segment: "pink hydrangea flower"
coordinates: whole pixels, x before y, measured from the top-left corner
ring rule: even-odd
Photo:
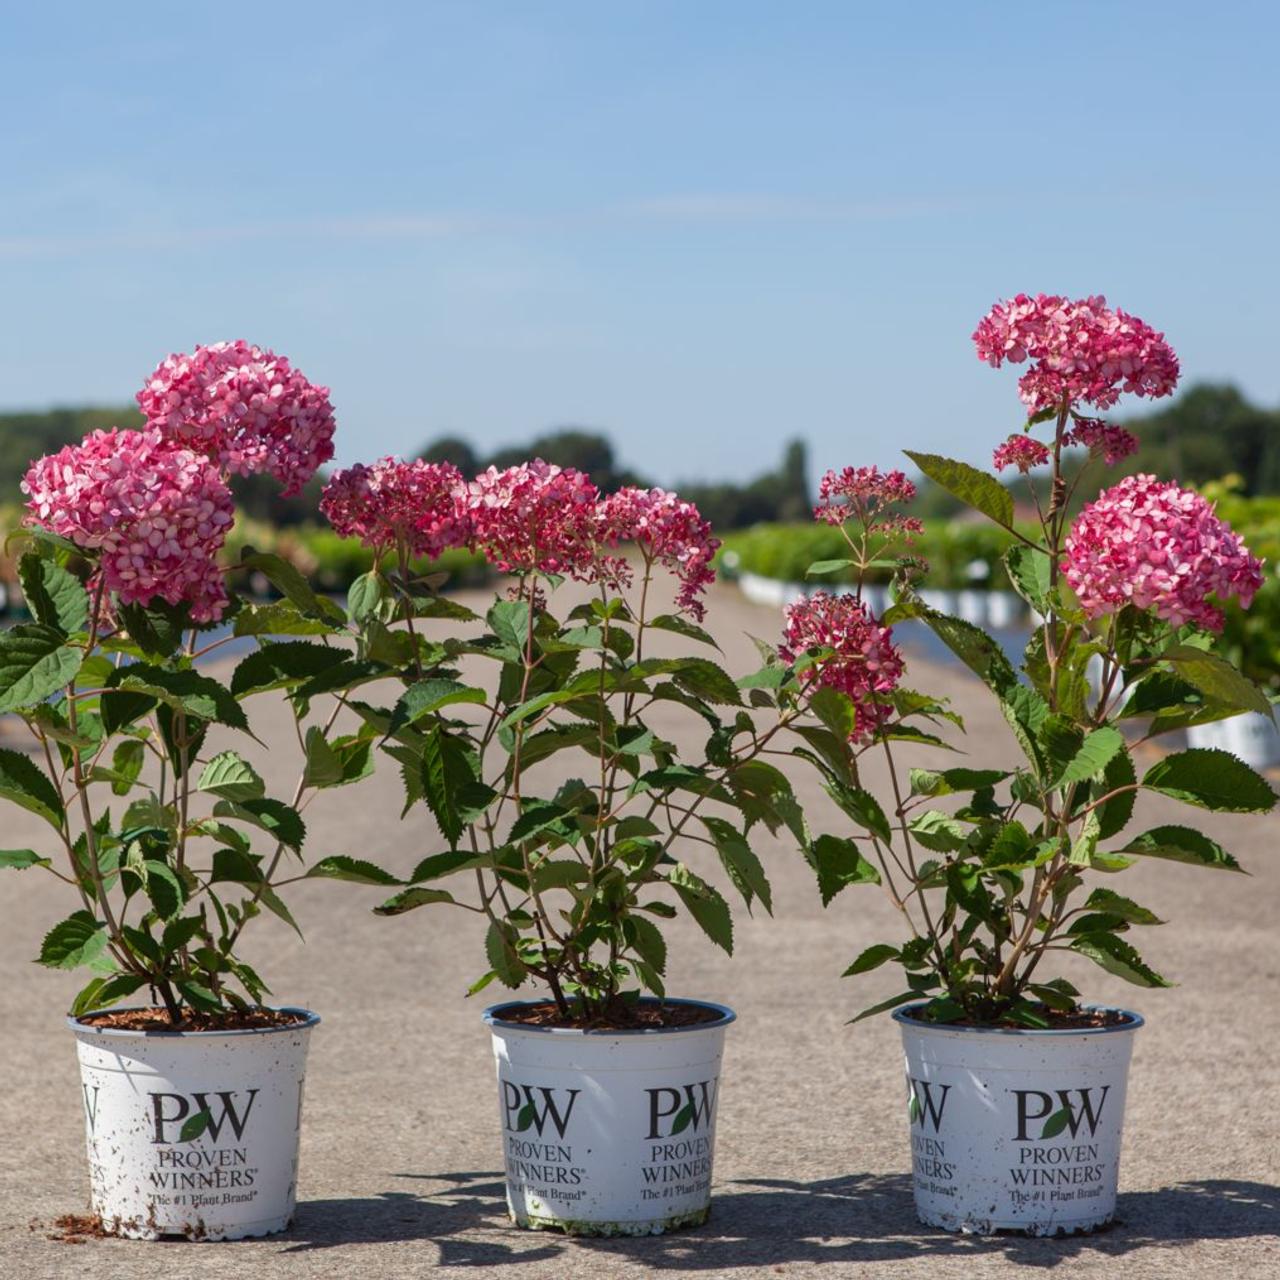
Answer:
[[[1073,427],[1064,436],[1064,443],[1086,447],[1094,457],[1101,456],[1107,465],[1114,465],[1137,451],[1140,443],[1134,434],[1121,427],[1093,418],[1077,418]]]
[[[896,688],[905,668],[900,654],[892,642],[892,629],[879,624],[854,594],[833,595],[820,592],[791,604],[786,611],[786,631],[778,652],[785,662],[793,662],[811,648],[831,649],[831,655],[803,671],[802,680],[829,686],[848,695],[857,711],[851,741],[863,742],[890,716],[892,708],[879,700]]]
[[[886,510],[892,505],[909,503],[916,495],[916,486],[899,470],[882,473],[875,465],[862,467],[845,467],[839,472],[830,469],[822,477],[819,487],[819,505],[814,508],[814,519],[836,526],[854,518],[867,529],[913,534],[924,532],[921,520]]]
[[[1210,503],[1197,493],[1141,473],[1124,479],[1086,506],[1073,525],[1066,542],[1063,573],[1091,618],[1115,612],[1129,604],[1151,612],[1175,625],[1191,623],[1209,630],[1221,631],[1224,615],[1208,601],[1210,596],[1237,597],[1246,608],[1262,583],[1262,562],[1250,554],[1238,535],[1217,517]]]
[[[471,524],[473,545],[501,570],[523,574],[534,570],[567,575],[590,581],[599,575],[596,509],[600,494],[587,475],[575,469],[558,467],[539,459],[500,471],[491,467],[471,482],[463,499],[465,513]]]
[[[465,509],[466,484],[459,470],[450,463],[406,462],[387,456],[371,465],[358,464],[335,473],[326,486],[320,502],[321,511],[340,535],[357,538],[379,553],[403,543],[411,556],[436,558],[446,549],[468,545],[471,527]]]
[[[233,498],[217,466],[204,456],[164,438],[158,430],[132,431],[95,431],[79,443],[34,462],[21,485],[28,498],[28,524],[39,525],[96,555],[102,582],[125,603],[146,602],[158,597],[171,604],[190,603],[192,618],[200,623],[219,619],[228,601],[216,558],[234,518]]]
[[[333,456],[334,416],[327,388],[311,384],[286,358],[241,341],[197,347],[191,355],[172,354],[158,366],[136,397],[149,425],[218,461],[228,471],[236,474],[269,473],[282,483],[285,496],[297,494],[321,465]]]
[[[1001,471],[1012,465],[1025,474],[1035,467],[1047,464],[1050,457],[1050,451],[1042,442],[1028,435],[1015,433],[993,451],[993,464],[996,470]]]
[[[601,536],[612,547],[623,541],[635,542],[645,555],[660,563],[676,576],[680,584],[677,599],[678,606],[700,622],[706,614],[701,595],[714,580],[713,558],[721,543],[712,536],[711,526],[693,504],[659,488],[645,489],[626,487],[604,499],[598,510]]]
[[[1179,361],[1162,333],[1121,310],[1108,308],[1102,296],[1072,301],[1056,295],[1040,294],[1033,298],[1021,293],[1011,300],[996,304],[972,334],[979,358],[994,367],[1031,360],[1030,369],[1019,379],[1020,396],[1032,414],[1064,404],[1090,403],[1104,409],[1114,404],[1123,391],[1154,398],[1171,394],[1179,377]]]

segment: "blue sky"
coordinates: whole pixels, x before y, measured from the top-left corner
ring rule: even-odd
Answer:
[[[1275,64],[1280,10],[1266,3],[880,4],[736,0],[328,4],[254,6],[65,3],[8,7],[0,17],[0,407],[126,401],[163,354],[231,336],[273,347],[333,390],[340,462],[415,449],[430,436],[455,431],[491,447],[564,422],[607,429],[625,459],[660,480],[749,476],[772,464],[789,435],[810,440],[813,468],[895,460],[904,444],[981,460],[1018,417],[1013,374],[979,365],[968,336],[992,300],[1019,291],[1098,293],[1167,331],[1189,378],[1233,379],[1262,402],[1280,402],[1278,225],[1280,100]]]

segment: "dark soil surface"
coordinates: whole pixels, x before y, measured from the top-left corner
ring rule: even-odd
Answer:
[[[230,1011],[214,1014],[199,1013],[188,1010],[182,1021],[175,1025],[164,1008],[149,1008],[110,1011],[89,1015],[79,1019],[82,1024],[97,1028],[138,1031],[189,1032],[247,1030],[296,1025],[305,1022],[306,1018],[296,1013],[281,1010],[255,1009],[245,1012]]]
[[[670,1028],[691,1026],[718,1020],[723,1016],[718,1010],[695,1005],[661,1003],[650,1001],[635,1003],[618,1001],[606,1012],[585,1021],[561,1015],[554,1002],[548,1002],[516,1008],[502,1012],[502,1021],[542,1027],[573,1028],[584,1030],[638,1030],[650,1028]]]
[[[1046,1030],[1084,1030],[1127,1025],[1131,1020],[1120,1011],[1108,1009],[1083,1009],[1072,1012],[1062,1012],[1044,1008],[1039,1011],[1049,1024]],[[910,1020],[929,1026],[944,1026],[1006,1029],[1032,1032],[1041,1028],[1032,1028],[1011,1019],[1004,1019],[992,1024],[961,1020],[945,1023],[936,1023],[912,1014],[905,1014]]]

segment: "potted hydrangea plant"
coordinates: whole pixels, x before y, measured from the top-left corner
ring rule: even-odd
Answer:
[[[442,608],[406,570],[413,554],[465,543],[510,576],[476,635],[408,638],[396,702],[353,701],[402,767],[408,805],[426,804],[441,839],[380,911],[388,917],[437,903],[477,915],[487,961],[471,989],[541,987],[532,1000],[505,999],[486,1010],[495,1056],[509,1208],[517,1224],[588,1234],[651,1234],[707,1218],[724,1031],[735,1015],[724,1006],[666,995],[667,946],[661,926],[683,908],[718,947],[732,951],[731,908],[696,860],[712,861],[746,904],[771,909],[770,885],[750,840],[756,823],[805,835],[791,785],[762,754],[783,721],[761,729],[746,709],[751,697],[713,660],[716,644],[699,624],[717,542],[695,508],[669,492],[628,488],[604,497],[585,474],[536,461],[464,480],[451,466],[386,461],[336,474],[321,503],[336,529],[375,548],[378,565],[364,586],[365,652],[384,646],[386,621],[398,608],[438,618]],[[706,750],[684,760],[653,718],[659,711],[688,717],[705,728]],[[695,656],[665,656],[681,640],[703,650]],[[449,617],[477,622],[454,604]]]
[[[901,915],[906,937],[869,946],[847,968],[850,976],[900,964],[904,990],[858,1017],[893,1009],[905,1043],[915,1200],[925,1223],[968,1232],[1015,1228],[1039,1235],[1096,1228],[1114,1215],[1126,1077],[1138,1014],[1090,1006],[1052,964],[1063,953],[1082,956],[1140,987],[1168,986],[1129,940],[1133,931],[1161,923],[1151,911],[1113,887],[1113,876],[1141,859],[1168,859],[1216,870],[1240,870],[1235,859],[1202,829],[1170,822],[1130,831],[1137,793],[1152,792],[1209,812],[1268,812],[1276,800],[1268,782],[1228,751],[1191,748],[1158,755],[1147,748],[1165,735],[1243,711],[1271,716],[1268,698],[1213,647],[1223,617],[1215,602],[1235,597],[1246,607],[1261,583],[1260,563],[1201,495],[1149,475],[1131,475],[1106,488],[1071,521],[1063,452],[1073,445],[1112,465],[1137,447],[1130,432],[1094,417],[1126,392],[1155,397],[1173,392],[1179,365],[1163,335],[1097,297],[1076,301],[1041,294],[996,305],[974,334],[979,356],[992,365],[1029,362],[1019,384],[1028,422],[994,450],[995,470],[1014,467],[1029,479],[1038,516],[1033,527],[1015,525],[1012,496],[993,474],[934,455],[908,453],[923,473],[1009,533],[1008,573],[1038,618],[1018,672],[995,641],[975,626],[931,609],[910,585],[917,566],[897,554],[905,520],[894,508],[912,497],[910,481],[869,468],[827,477],[818,516],[846,528],[849,559],[813,566],[818,573],[854,566],[858,577],[885,555],[900,561],[898,602],[876,619],[857,590],[840,597],[820,595],[791,607],[782,654],[811,662],[798,678],[822,689],[850,725],[845,754],[803,748],[854,827],[849,837],[822,837],[819,882],[826,901],[850,883],[879,883]],[[942,743],[921,718],[948,714],[936,701],[907,690],[890,626],[908,618],[927,624],[991,691],[1022,755],[1021,762],[933,769],[900,767],[900,740]],[[887,789],[877,798],[863,784],[861,772],[871,759],[887,769]]]
[[[0,711],[12,713],[29,731],[32,751],[0,749],[0,795],[44,822],[47,838],[35,847],[0,851],[0,866],[53,876],[65,885],[69,913],[46,932],[37,959],[53,969],[88,971],[68,1017],[78,1043],[94,1212],[105,1230],[130,1237],[236,1238],[282,1230],[293,1214],[305,1055],[315,1013],[266,1006],[267,983],[242,956],[242,931],[265,909],[297,928],[279,891],[301,875],[350,876],[345,858],[305,864],[303,808],[312,789],[354,781],[370,769],[372,733],[333,734],[343,681],[318,679],[348,656],[344,648],[268,637],[341,631],[347,616],[273,557],[248,557],[280,584],[288,599],[262,607],[229,596],[219,555],[235,514],[227,473],[268,472],[295,493],[331,454],[334,419],[327,393],[274,354],[240,342],[213,345],[163,361],[137,397],[147,419],[142,430],[99,431],[32,465],[23,484],[29,504],[19,574],[32,619],[0,633]],[[258,747],[243,703],[258,692],[289,688],[303,750],[297,786],[287,798],[272,797],[251,758]],[[203,661],[234,636],[257,637],[257,646],[225,676]]]

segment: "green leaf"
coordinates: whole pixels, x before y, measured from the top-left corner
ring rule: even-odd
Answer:
[[[623,923],[624,931],[631,946],[650,968],[658,974],[663,974],[666,970],[667,950],[665,941],[658,927],[651,921],[644,917],[632,914],[625,917]]]
[[[857,717],[856,710],[852,701],[847,694],[825,685],[819,687],[810,700],[808,708],[838,740],[847,741],[855,732]]]
[[[945,490],[1006,528],[1012,528],[1014,516],[1013,498],[1007,488],[992,476],[965,463],[935,455],[905,450],[906,455],[913,460],[923,473]]]
[[[1243,812],[1269,812],[1275,804],[1276,796],[1267,781],[1229,752],[1214,748],[1192,748],[1164,758],[1151,767],[1141,780],[1143,787],[1212,811]]]
[[[145,985],[146,979],[139,975],[118,973],[108,977],[99,977],[92,980],[78,993],[69,1011],[74,1018],[97,1009],[105,1008],[134,993]]]
[[[245,547],[239,564],[245,569],[261,571],[268,579],[302,614],[315,619],[340,625],[346,620],[344,611],[326,597],[317,595],[300,571],[277,555],[258,552],[250,547]]]
[[[225,724],[230,727],[247,731],[249,726],[243,710],[232,694],[217,681],[194,670],[170,670],[147,663],[136,663],[116,669],[108,680],[106,687],[148,696],[198,719]],[[104,723],[108,715],[104,705]]]
[[[241,801],[260,798],[264,795],[265,785],[262,779],[248,763],[234,751],[224,751],[213,757],[204,768],[197,783],[197,789],[232,801]]]
[[[1149,987],[1168,987],[1174,985],[1147,967],[1134,948],[1112,933],[1098,932],[1075,936],[1071,942],[1071,948],[1093,960],[1107,971],[1138,986]]]
[[[1263,690],[1222,656],[1187,645],[1174,645],[1160,656],[1172,665],[1179,676],[1198,690],[1213,703],[1239,711],[1251,711],[1275,720],[1271,704]]]
[[[749,909],[753,899],[758,898],[768,913],[772,914],[771,891],[763,866],[744,836],[731,824],[722,818],[702,815],[701,820],[711,835],[726,871]]]
[[[300,852],[305,838],[305,825],[296,810],[280,801],[268,798],[261,798],[236,802],[223,800],[216,804],[213,811],[214,816],[225,817],[244,822],[259,828],[290,848]]]
[[[1063,1107],[1048,1117],[1044,1125],[1040,1136],[1042,1140],[1056,1137],[1066,1129],[1072,1118],[1070,1107]]]
[[[43,818],[56,829],[61,830],[64,814],[63,806],[56,789],[43,771],[24,754],[8,749],[0,749],[0,796]]]
[[[839,572],[856,564],[854,560],[846,558],[838,558],[819,561],[810,564],[805,573],[806,577],[822,576],[827,574]]]
[[[26,869],[35,866],[47,867],[52,865],[51,859],[44,857],[29,849],[19,850],[0,850],[0,868]]]
[[[305,764],[303,782],[305,787],[320,788],[336,785],[342,781],[343,772],[342,761],[333,749],[320,726],[314,724],[308,728],[305,738]]]
[[[920,999],[920,992],[914,991],[907,991],[876,1004],[862,1011],[849,1021],[850,1025],[887,1011],[906,1003]]]
[[[1112,726],[1103,726],[1089,733],[1059,776],[1056,785],[1062,787],[1098,776],[1118,753],[1125,748],[1124,736]]]
[[[462,703],[485,704],[486,696],[483,690],[467,686],[455,680],[444,678],[430,678],[418,682],[408,688],[397,702],[393,712],[388,733],[393,735],[407,725],[413,724],[422,717],[445,706]]]
[[[887,944],[874,944],[863,951],[844,972],[842,976],[853,976],[874,970],[890,960],[897,959],[900,955],[899,949]]]
[[[679,615],[663,614],[651,619],[647,625],[654,629],[670,632],[717,649],[721,648],[712,635],[702,628]]]
[[[1129,923],[1141,925],[1157,925],[1165,923],[1149,910],[1140,906],[1128,898],[1107,889],[1097,888],[1090,895],[1085,904],[1088,910],[1115,916]]]
[[[235,697],[242,698],[250,694],[300,684],[343,664],[350,656],[347,650],[318,643],[297,640],[267,643],[240,661],[232,675],[231,690]]]
[[[527,643],[530,618],[528,602],[523,601],[497,601],[487,613],[486,620],[493,633],[506,646],[517,654],[523,654]]]
[[[408,888],[393,896],[378,907],[374,908],[375,914],[390,916],[401,914],[421,906],[438,903],[452,903],[456,900],[447,891],[418,887]]]
[[[427,734],[422,745],[421,774],[425,799],[445,839],[454,848],[466,827],[460,808],[459,791],[475,780],[466,747],[461,740],[447,733],[437,725]]]
[[[358,625],[374,614],[383,596],[384,581],[377,572],[369,571],[355,578],[348,590],[347,599],[347,612],[350,619]]]
[[[1008,549],[1004,555],[1005,564],[1014,589],[1033,609],[1042,614],[1047,613],[1047,598],[1050,587],[1051,571],[1051,557],[1043,551],[1020,544]]]
[[[370,862],[343,855],[334,855],[323,859],[312,866],[306,873],[307,878],[329,878],[364,884],[388,886],[403,883],[398,877]]]
[[[416,884],[460,871],[469,870],[486,862],[484,857],[463,849],[428,856],[417,864],[413,872],[408,878],[409,883]]]
[[[75,677],[84,656],[80,647],[64,643],[62,635],[51,627],[38,624],[20,624],[0,633],[0,713],[38,704],[70,683]]]
[[[79,579],[54,561],[29,551],[20,558],[18,572],[26,605],[38,622],[67,634],[87,630],[89,597]]]
[[[81,909],[55,926],[44,937],[38,959],[41,964],[51,968],[72,969],[92,962],[102,955],[107,945],[108,935],[106,927],[98,922],[90,912]]]
[[[180,911],[186,900],[185,888],[174,871],[167,863],[154,859],[148,859],[143,864],[146,880],[147,895],[160,919],[169,920]]]
[[[1201,866],[1240,872],[1242,868],[1235,858],[1209,837],[1193,829],[1176,825],[1168,825],[1155,828],[1135,837],[1122,849],[1123,853],[1159,858]]]
[[[667,871],[667,879],[690,914],[710,939],[728,953],[732,955],[733,943],[732,917],[728,905],[718,892],[681,863],[677,863]]]
[[[1105,768],[1102,778],[1093,783],[1090,790],[1090,799],[1095,802],[1123,787],[1133,787],[1136,782],[1136,773],[1130,752],[1126,749],[1116,754]],[[1122,791],[1095,809],[1099,820],[1099,837],[1104,840],[1113,837],[1125,827],[1131,818],[1136,799],[1136,787],[1132,790]]]
[[[827,786],[828,792],[844,812],[862,827],[871,832],[887,844],[891,841],[891,833],[887,817],[876,798],[863,788],[830,781]]]
[[[339,634],[342,629],[334,624],[306,616],[286,599],[263,604],[245,604],[235,616],[233,632],[236,636]]]
[[[179,1130],[178,1141],[183,1143],[193,1141],[205,1132],[211,1119],[211,1114],[209,1110],[203,1109],[188,1117]]]
[[[516,936],[514,929],[503,921],[491,923],[486,935],[486,953],[490,964],[500,980],[510,988],[517,988],[527,975],[527,968],[515,949]]]
[[[854,840],[824,833],[812,841],[807,852],[807,859],[816,871],[822,903],[824,907],[845,887],[855,884],[880,884],[880,874],[874,865],[862,854]]]

